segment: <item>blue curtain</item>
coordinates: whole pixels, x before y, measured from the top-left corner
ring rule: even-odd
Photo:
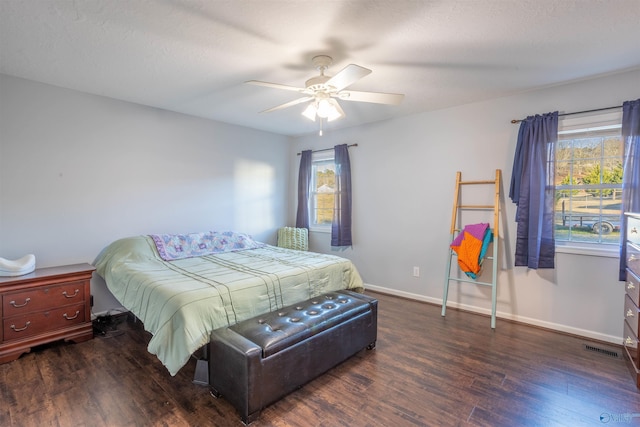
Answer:
[[[352,246],[351,220],[351,208],[352,204],[351,187],[351,175],[350,162],[347,144],[334,146],[336,173],[336,188],[332,226],[331,239],[331,246]]]
[[[624,157],[622,191],[622,201],[621,208],[622,212],[629,212],[640,213],[640,99],[623,102],[622,135],[624,146]],[[619,275],[619,280],[623,281],[626,280],[625,266],[626,266],[626,225],[623,217],[621,228],[620,262]]]
[[[533,269],[544,268],[554,268],[555,250],[554,227],[554,198],[555,194],[554,171],[554,152],[558,130],[558,111],[541,115],[530,116],[521,122],[514,160],[509,196],[517,206],[516,216],[517,230],[515,258],[515,266],[526,266]]]
[[[298,182],[298,200],[296,224],[296,228],[309,228],[309,208],[312,167],[312,150],[304,150],[301,154]]]

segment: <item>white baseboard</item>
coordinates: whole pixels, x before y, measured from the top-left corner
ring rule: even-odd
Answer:
[[[623,340],[622,336],[614,336],[564,325],[498,311],[495,315],[499,318],[518,322],[586,338],[609,343],[617,345],[621,345]],[[419,301],[441,306],[443,299],[430,297],[413,293],[398,290],[370,284],[365,284],[365,289],[391,295]],[[485,315],[490,316],[490,309],[467,305],[449,301],[448,307]],[[117,307],[102,312],[92,313],[92,321],[97,317],[110,314],[112,315],[129,311],[123,307]]]
[[[509,320],[540,327],[569,334],[583,337],[594,340],[611,343],[619,346],[622,345],[623,340],[622,336],[614,336],[587,330],[541,320],[497,311],[495,316],[498,318]],[[373,291],[438,305],[442,306],[442,299],[412,293],[369,284],[365,284],[365,289]],[[474,306],[448,301],[447,307],[491,316],[491,310]]]

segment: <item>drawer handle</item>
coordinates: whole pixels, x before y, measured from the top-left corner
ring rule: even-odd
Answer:
[[[630,309],[629,308],[626,314],[626,317],[634,317],[633,311]]]
[[[79,291],[79,289],[75,289],[75,291],[73,295],[68,295],[66,291],[63,291],[62,294],[67,298],[73,298],[78,295]]]
[[[630,234],[637,234],[638,232],[637,228],[635,227],[634,227],[630,230]]]
[[[20,332],[26,330],[29,326],[31,322],[29,321],[28,320],[23,328],[16,328],[15,324],[13,324],[10,326],[12,330],[16,332]]]
[[[633,282],[628,282],[627,285],[627,289],[631,290],[636,288],[635,287],[635,286]]]
[[[16,308],[24,307],[25,306],[30,302],[30,298],[26,298],[24,304],[17,304],[15,300],[10,301],[10,305],[11,305]]]
[[[79,314],[79,311],[76,311],[75,315],[73,317],[69,317],[66,312],[63,315],[63,317],[68,320],[72,320],[77,318]]]
[[[625,340],[625,344],[631,346],[633,344],[633,340],[628,336]]]

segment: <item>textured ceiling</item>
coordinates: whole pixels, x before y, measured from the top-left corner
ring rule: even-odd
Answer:
[[[296,93],[243,84],[252,79],[299,86],[317,73],[310,61],[317,54],[331,55],[335,62],[326,74],[332,75],[351,62],[372,69],[373,73],[349,87],[354,90],[405,93],[401,106],[341,102],[347,117],[330,123],[326,129],[346,127],[503,96],[542,87],[640,67],[640,0],[442,0],[438,1],[380,0],[311,1],[297,0],[0,0],[0,73],[182,113],[288,135],[297,135],[315,132],[318,125],[301,116],[304,104],[262,115],[260,111],[297,98]]]

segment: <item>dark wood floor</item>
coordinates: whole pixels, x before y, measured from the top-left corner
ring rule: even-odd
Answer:
[[[251,426],[446,426],[469,425],[498,426],[565,426],[640,425],[640,394],[619,348],[509,322],[498,320],[496,331],[491,331],[487,317],[448,309],[446,318],[440,317],[440,307],[372,292],[379,300],[379,338],[376,350],[362,352],[263,411],[262,417]],[[174,377],[145,349],[149,336],[134,324],[125,322],[118,326],[118,333],[79,344],[57,344],[38,349],[9,364],[0,365],[0,426],[242,426],[238,416],[226,400],[213,398],[206,387],[192,384],[195,363],[194,359]],[[595,347],[619,352],[619,358],[584,349],[585,342]]]

